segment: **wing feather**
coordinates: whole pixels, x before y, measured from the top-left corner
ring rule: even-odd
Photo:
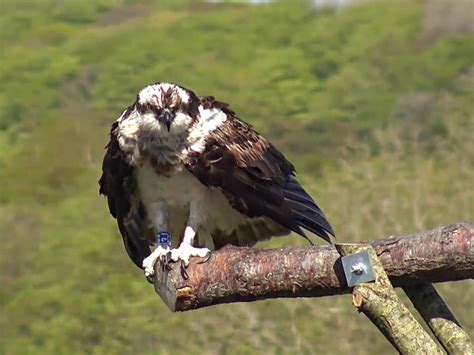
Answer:
[[[142,268],[142,262],[144,258],[150,254],[148,242],[144,239],[145,232],[144,223],[145,218],[143,209],[134,197],[135,187],[133,176],[133,167],[128,163],[124,152],[120,149],[117,138],[117,128],[118,124],[116,121],[112,126],[110,136],[110,140],[107,145],[102,167],[102,175],[99,181],[99,193],[106,196],[110,213],[117,221],[118,227],[123,239],[125,248],[130,258],[138,267]]]
[[[284,158],[283,154],[261,136],[249,125],[235,117],[234,113],[224,104],[217,101],[213,98],[206,97],[201,100],[204,109],[219,108],[227,115],[227,120],[210,133],[206,140],[204,150],[199,152],[191,151],[187,157],[186,166],[204,185],[220,189],[235,209],[250,218],[264,217],[272,220],[281,226],[306,238],[303,228],[307,229],[327,241],[331,242],[330,235],[335,235],[332,228],[321,210],[310,196],[305,191],[296,179],[294,166]],[[268,238],[269,231],[262,227],[258,230]],[[238,239],[240,233],[238,230],[236,235],[227,237],[234,240]],[[247,227],[242,226],[242,230],[252,235]]]

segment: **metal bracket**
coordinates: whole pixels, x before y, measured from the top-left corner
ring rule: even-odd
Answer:
[[[368,251],[361,252],[345,256],[341,258],[341,259],[348,287],[352,287],[364,283],[368,282],[375,281],[375,276],[372,265],[370,256]]]

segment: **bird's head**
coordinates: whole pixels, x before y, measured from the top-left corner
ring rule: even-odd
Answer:
[[[160,127],[166,129],[167,132],[174,131],[180,131],[189,128],[195,121],[198,117],[199,113],[198,109],[200,102],[197,96],[192,91],[177,85],[168,83],[156,83],[142,89],[137,96],[136,105],[136,109],[140,115],[151,117],[158,122]]]

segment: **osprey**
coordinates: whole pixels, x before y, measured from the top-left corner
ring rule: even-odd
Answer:
[[[100,193],[107,197],[110,212],[116,220],[128,255],[135,264],[144,270],[147,277],[153,276],[156,262],[181,261],[184,270],[192,256],[205,258],[214,250],[229,244],[240,246],[252,246],[258,241],[288,234],[292,231],[306,238],[305,228],[328,242],[334,233],[324,214],[295,178],[295,168],[279,151],[248,124],[240,120],[228,106],[211,96],[199,97],[192,91],[180,86],[168,83],[155,83],[142,89],[135,100],[112,125],[102,168],[103,173],[99,181]]]

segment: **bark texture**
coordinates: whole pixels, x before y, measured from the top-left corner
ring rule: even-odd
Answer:
[[[468,335],[462,328],[440,296],[432,284],[421,284],[416,286],[406,287],[403,289],[418,311],[448,354],[474,354],[473,347]]]
[[[370,245],[352,244],[339,244],[336,247],[341,255],[344,256],[364,251],[368,251],[371,258],[373,268],[376,280],[370,283],[363,283],[354,287],[352,295],[353,304],[359,311],[364,313],[369,319],[382,333],[393,346],[402,354],[443,354],[440,348],[430,336],[423,329],[396,294],[384,269],[374,250]]]
[[[211,254],[211,259],[202,264],[198,264],[199,259],[193,260],[187,270],[189,278],[184,280],[179,265],[174,264],[171,271],[163,271],[157,264],[157,280],[155,289],[172,311],[184,311],[224,303],[250,301],[282,297],[316,297],[333,295],[352,292],[346,285],[338,251],[332,246],[298,248],[258,249],[227,246]],[[474,278],[474,225],[467,223],[457,223],[430,231],[399,238],[392,237],[382,240],[370,242],[382,264],[393,286],[398,287],[411,286],[422,283],[433,283]]]

